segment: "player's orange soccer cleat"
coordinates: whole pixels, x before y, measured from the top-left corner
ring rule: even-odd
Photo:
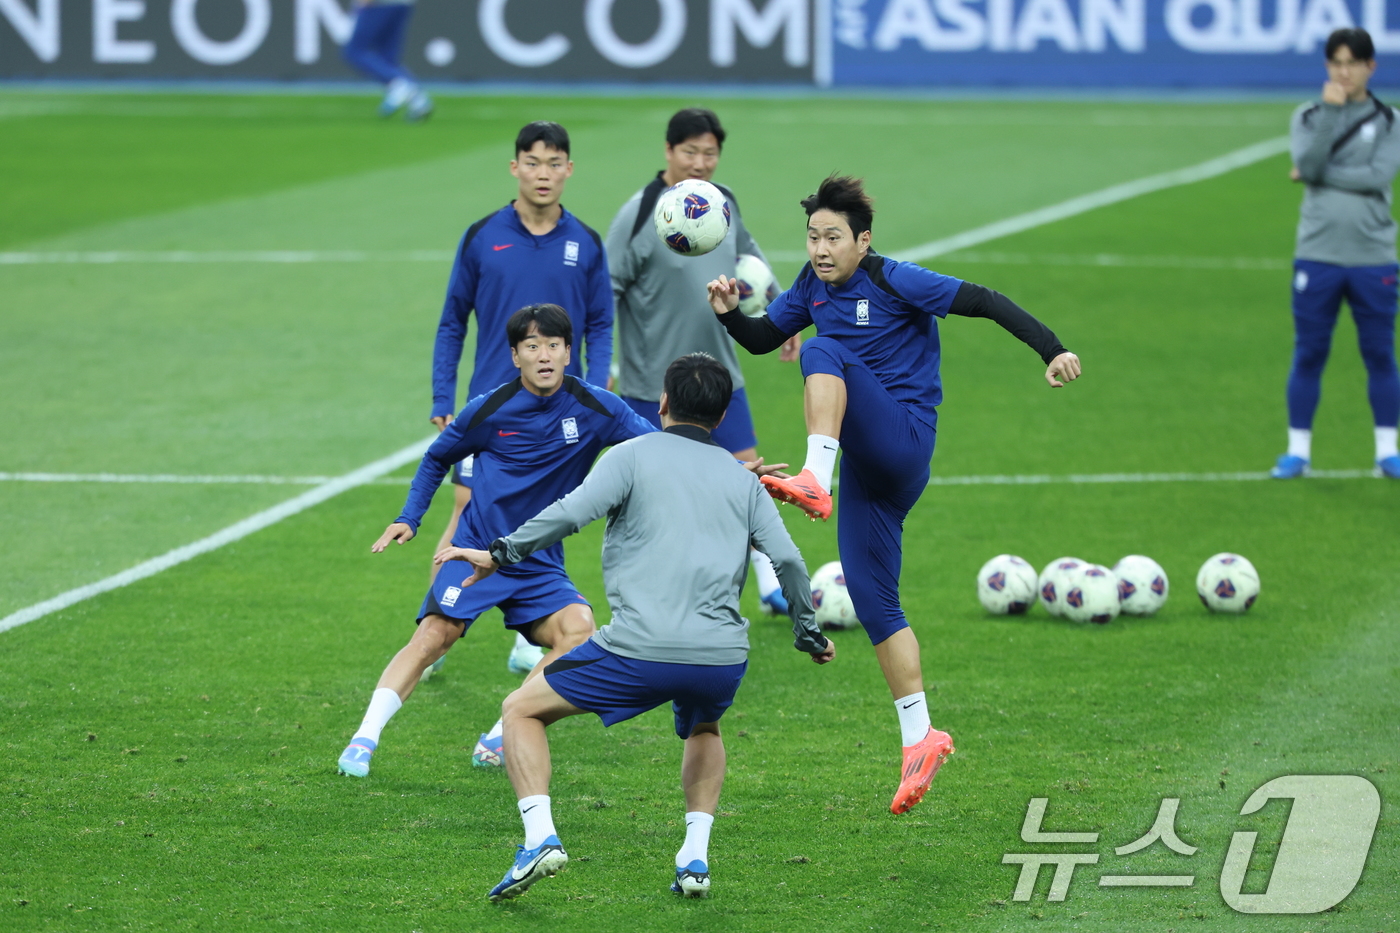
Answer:
[[[796,506],[808,513],[813,520],[819,518],[824,521],[830,517],[833,506],[831,495],[819,484],[811,470],[804,469],[799,475],[784,479],[773,476],[764,476],[759,479],[773,498]]]
[[[892,813],[899,814],[907,812],[920,802],[930,785],[941,764],[955,751],[951,738],[948,734],[930,727],[924,739],[912,746],[906,746],[903,750],[904,769],[902,779],[890,808]]]

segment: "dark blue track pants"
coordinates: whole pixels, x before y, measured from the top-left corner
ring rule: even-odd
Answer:
[[[413,10],[413,6],[402,2],[361,6],[356,13],[352,35],[342,50],[343,58],[355,68],[385,84],[396,78],[412,81],[412,76],[400,63],[406,29]]]

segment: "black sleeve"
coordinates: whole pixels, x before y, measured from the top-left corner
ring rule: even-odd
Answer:
[[[771,320],[766,313],[758,317],[749,317],[736,309],[719,316],[719,320],[734,339],[749,352],[756,355],[766,354],[778,348],[789,339]]]
[[[949,309],[949,313],[963,316],[987,318],[995,322],[1036,351],[1047,364],[1057,356],[1068,351],[1048,327],[1001,293],[970,282],[964,281],[960,287]]]

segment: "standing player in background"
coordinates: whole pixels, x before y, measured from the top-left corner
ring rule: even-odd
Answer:
[[[1270,473],[1280,479],[1300,477],[1310,469],[1312,424],[1320,398],[1322,376],[1343,297],[1350,306],[1368,376],[1368,396],[1374,419],[1376,473],[1400,480],[1400,453],[1397,449],[1397,426],[1400,422],[1400,383],[1395,354],[1395,326],[1397,309],[1396,223],[1391,215],[1392,181],[1400,167],[1400,133],[1394,109],[1381,103],[1367,89],[1376,67],[1373,40],[1363,29],[1347,28],[1333,31],[1325,46],[1328,77],[1319,102],[1302,105],[1293,115],[1291,127],[1292,180],[1306,184],[1295,250],[1292,307],[1295,330],[1295,353],[1287,387],[1288,447]]]
[[[427,450],[415,476],[402,513],[371,548],[380,553],[392,540],[402,544],[412,539],[445,474],[467,455],[479,456],[479,494],[471,500],[450,543],[463,547],[483,548],[580,484],[601,449],[655,430],[615,396],[564,374],[569,363],[572,326],[568,316],[558,305],[538,304],[517,310],[505,327],[518,377],[473,398]],[[565,573],[562,546],[545,549],[493,580],[493,585],[462,591],[459,577],[438,573],[418,613],[418,629],[383,671],[360,727],[337,763],[343,774],[366,777],[383,728],[411,694],[423,672],[439,660],[485,610],[500,607],[507,626],[557,655],[583,642],[596,629],[590,606]],[[495,727],[479,740],[472,763],[500,765],[500,729]]]
[[[386,85],[386,92],[379,108],[381,117],[390,117],[401,108],[405,108],[405,117],[411,121],[420,121],[430,116],[433,110],[432,100],[400,62],[405,35],[413,10],[413,0],[356,0],[356,11],[352,34],[342,50],[342,55],[349,64]]]
[[[688,108],[674,114],[667,126],[665,152],[666,168],[626,202],[613,220],[606,238],[612,287],[616,303],[619,372],[613,388],[634,410],[659,428],[658,401],[662,395],[664,374],[671,361],[691,352],[706,352],[727,367],[733,382],[733,398],[723,421],[714,433],[714,441],[743,461],[757,460],[756,440],[742,373],[732,341],[710,312],[703,298],[705,283],[721,275],[734,276],[738,254],[764,256],[743,221],[733,191],[717,184],[732,208],[732,230],[719,247],[704,256],[688,257],[673,252],[655,235],[652,218],[658,196],[665,189],[687,179],[712,180],[727,135],[715,113],[706,109]],[[756,549],[751,556],[762,607],[767,612],[786,614],[788,608],[771,563]],[[802,339],[796,335],[783,347],[782,360],[794,361]]]
[[[747,667],[748,623],[739,613],[739,592],[746,573],[745,552],[753,545],[772,555],[790,601],[796,647],[821,665],[835,658],[835,648],[815,624],[805,564],[773,505],[754,478],[734,469],[731,457],[710,438],[730,402],[731,382],[726,368],[705,353],[680,357],[668,368],[659,405],[664,432],[639,437],[607,452],[580,487],[486,549],[445,548],[436,559],[469,561],[475,569],[463,587],[489,586],[491,579],[606,514],[602,560],[612,612],[612,622],[507,697],[504,706],[507,765],[525,830],[525,842],[503,880],[488,893],[492,901],[514,898],[568,862],[553,823],[549,793],[551,762],[545,727],[565,717],[594,711],[607,727],[671,701],[676,734],[685,742],[681,772],[686,808],[686,839],[676,857],[670,890],[679,895],[705,897],[710,891],[708,840],[727,767],[718,721],[732,702]]]
[[[890,810],[905,813],[921,800],[943,760],[954,751],[950,735],[931,727],[922,677],[919,644],[904,615],[899,596],[903,521],[927,485],[941,399],[940,346],[936,319],[951,314],[992,319],[1034,349],[1048,365],[1044,378],[1055,388],[1080,376],[1080,363],[1042,323],[996,291],[878,255],[870,249],[873,207],[858,178],[831,176],[802,205],[808,217],[807,250],[810,259],[791,288],[774,300],[765,316],[750,318],[739,312],[736,282],[722,277],[708,284],[711,307],[735,339],[751,353],[767,353],[815,322],[819,333],[801,349],[808,447],[804,470],[794,478],[764,477],[771,494],[825,520],[829,516],[837,451],[844,446],[838,544],[848,589],[858,617],[870,637],[894,700],[903,738],[903,776]]]
[[[467,398],[472,399],[516,377],[506,336],[506,321],[519,308],[540,302],[561,305],[571,317],[573,335],[584,337],[588,381],[601,386],[607,381],[612,349],[613,301],[606,257],[599,235],[561,206],[560,199],[573,170],[568,132],[556,122],[537,121],[524,126],[517,136],[510,171],[519,183],[516,200],[469,226],[457,250],[434,347],[432,375],[433,397],[431,421],[440,431],[452,420],[456,406],[458,373],[470,315],[476,312],[478,337]],[[449,545],[471,493],[473,461],[469,458],[453,471],[454,509],[438,548]],[[511,670],[521,674],[532,669],[541,655],[519,635],[508,663]],[[575,352],[567,374],[583,379],[583,352]]]

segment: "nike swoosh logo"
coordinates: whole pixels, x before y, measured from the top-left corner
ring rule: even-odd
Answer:
[[[913,707],[919,705],[920,701],[915,701],[913,702],[902,706],[903,709],[908,709]]]
[[[493,251],[499,251],[510,248],[516,244],[507,244],[503,245],[493,245]]]
[[[817,301],[813,302],[813,307],[819,306],[826,303],[825,299],[822,301]]]
[[[498,430],[498,436],[505,437],[510,436],[517,435],[521,432],[509,432]]]
[[[532,805],[532,806],[522,811],[522,815],[531,811],[540,805]]]

